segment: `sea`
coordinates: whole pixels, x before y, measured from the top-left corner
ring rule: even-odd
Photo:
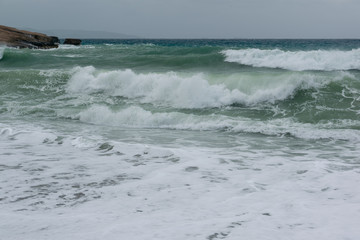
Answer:
[[[0,240],[58,240],[70,239],[85,240],[105,239],[116,240],[215,240],[219,239],[236,240],[356,240],[360,238],[360,40],[252,39],[142,39],[114,40],[85,39],[81,46],[61,45],[56,49],[43,50],[0,47]]]

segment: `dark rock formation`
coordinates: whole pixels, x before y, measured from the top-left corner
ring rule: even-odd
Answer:
[[[81,44],[82,40],[78,39],[69,38],[65,39],[64,44],[67,44],[79,46]]]
[[[0,45],[6,45],[10,47],[27,48],[35,48],[44,49],[53,48],[57,48],[59,43],[59,38],[52,36],[48,36],[44,34],[40,33],[26,31],[1,25],[0,26]]]

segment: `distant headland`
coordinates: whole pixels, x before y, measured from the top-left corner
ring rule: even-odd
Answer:
[[[49,36],[45,34],[41,33],[22,30],[6,26],[0,25],[0,45],[5,45],[9,47],[25,48],[38,49],[45,49],[56,48],[59,46],[60,42],[59,38],[55,36]],[[81,40],[72,38],[73,39],[65,39],[64,44],[68,44],[79,45],[81,44]]]

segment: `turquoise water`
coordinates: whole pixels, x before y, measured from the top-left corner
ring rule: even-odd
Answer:
[[[0,187],[4,192],[0,199],[0,211],[14,221],[24,218],[19,227],[29,226],[27,231],[13,231],[14,226],[0,221],[0,226],[6,226],[8,236],[14,235],[13,239],[21,239],[25,234],[40,240],[62,228],[69,230],[55,236],[63,239],[75,233],[71,226],[80,228],[77,237],[88,240],[87,232],[96,226],[111,226],[111,231],[97,231],[94,236],[115,239],[120,235],[129,239],[204,239],[214,236],[228,236],[231,240],[241,236],[254,237],[270,233],[271,239],[299,239],[312,238],[314,231],[320,239],[354,239],[360,235],[354,222],[360,221],[359,206],[360,195],[358,191],[360,154],[360,40],[84,40],[81,47],[61,45],[58,49],[40,50],[0,48],[0,169],[2,176]],[[96,223],[81,217],[81,211],[98,219]],[[128,230],[142,224],[137,238]],[[190,226],[173,238],[179,224]],[[26,215],[35,215],[35,221],[26,220]],[[57,221],[57,214],[61,214],[65,223]],[[267,226],[258,230],[259,223]],[[263,218],[272,218],[265,224]],[[46,230],[36,230],[42,225]],[[160,219],[172,219],[165,223]],[[94,207],[102,210],[93,212]],[[114,212],[111,216],[104,212]]]

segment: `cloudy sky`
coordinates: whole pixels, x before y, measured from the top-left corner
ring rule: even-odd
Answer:
[[[96,30],[116,32],[150,38],[360,38],[360,0],[0,0],[0,24],[10,26],[43,30],[60,29]]]

